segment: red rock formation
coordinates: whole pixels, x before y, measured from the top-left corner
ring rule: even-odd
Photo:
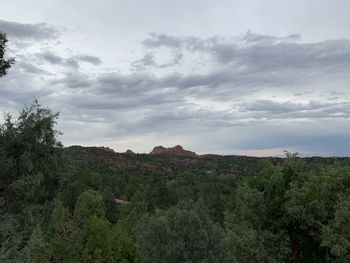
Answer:
[[[184,150],[182,146],[178,145],[177,146],[168,148],[166,148],[162,146],[157,146],[149,153],[152,155],[166,155],[183,156],[193,157],[197,156],[195,152]]]
[[[99,149],[103,150],[107,152],[115,153],[116,152],[112,149],[108,147],[100,146],[102,147],[96,147]]]

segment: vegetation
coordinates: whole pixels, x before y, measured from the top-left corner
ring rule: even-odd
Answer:
[[[151,163],[168,163],[168,157],[130,156],[128,161],[135,164],[133,172],[114,171],[101,163],[94,166],[75,160],[70,149],[64,150],[57,138],[60,133],[53,128],[58,116],[36,102],[32,106],[23,110],[15,120],[9,115],[0,127],[0,164],[1,168],[0,187],[1,262],[350,262],[350,256],[350,167],[344,164],[348,162],[317,162],[299,158],[297,154],[288,153],[283,161],[254,159],[256,169],[242,169],[239,175],[236,171],[222,170],[216,165],[215,172],[206,173],[201,161],[187,166],[187,159],[177,160],[176,167],[163,174],[158,169],[141,171]],[[105,150],[80,147],[81,151],[90,151],[88,156],[96,161],[97,156],[104,156]],[[229,167],[236,158],[225,160],[225,166]],[[245,159],[240,164],[242,168],[251,163]]]
[[[8,70],[14,62],[14,59],[5,59],[4,57],[5,53],[6,45],[8,41],[6,34],[0,32],[0,78],[6,75]]]

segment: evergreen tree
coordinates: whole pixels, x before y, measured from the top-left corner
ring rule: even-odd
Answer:
[[[59,178],[64,164],[61,153],[62,145],[57,139],[59,132],[54,129],[58,113],[53,113],[36,102],[31,106],[22,111],[15,122],[9,114],[0,128],[0,207],[0,223],[2,231],[0,233],[0,256],[3,262],[15,262],[26,257],[26,262],[34,262],[40,248],[45,246],[42,228],[43,224],[47,222],[51,207],[51,203],[58,189]]]
[[[223,234],[219,226],[213,223],[209,218],[208,213],[203,205],[190,202],[181,202],[176,206],[169,209],[165,216],[159,218],[146,216],[139,224],[137,228],[137,242],[139,247],[143,262],[167,262],[171,263],[188,262],[214,262],[233,262],[232,256],[228,255],[223,242]]]
[[[4,58],[6,47],[8,40],[6,34],[0,32],[0,78],[6,75],[8,70],[14,62],[14,59],[7,59],[7,60]]]
[[[118,219],[118,207],[114,196],[110,189],[111,188],[107,188],[103,191],[102,195],[104,204],[106,208],[106,216],[109,221],[113,224],[117,223]]]

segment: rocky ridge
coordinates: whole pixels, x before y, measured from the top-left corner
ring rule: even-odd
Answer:
[[[197,155],[196,153],[188,150],[182,149],[184,148],[180,145],[177,145],[177,146],[166,148],[162,146],[158,146],[154,147],[152,151],[149,153],[152,155],[162,155],[179,156],[196,157]]]

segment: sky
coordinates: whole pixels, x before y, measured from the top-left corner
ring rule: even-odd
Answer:
[[[198,153],[235,154],[261,156],[279,156],[286,150],[306,156],[350,156],[350,4],[349,0],[265,0],[178,1],[162,0],[137,1],[133,0],[1,0],[0,31],[6,32],[9,40],[7,57],[15,57],[16,62],[5,77],[0,79],[0,111],[15,114],[36,100],[61,115],[57,127],[63,134],[60,138],[64,145],[107,146],[119,152],[131,149],[136,152],[150,152],[155,145],[170,147],[179,144]]]

